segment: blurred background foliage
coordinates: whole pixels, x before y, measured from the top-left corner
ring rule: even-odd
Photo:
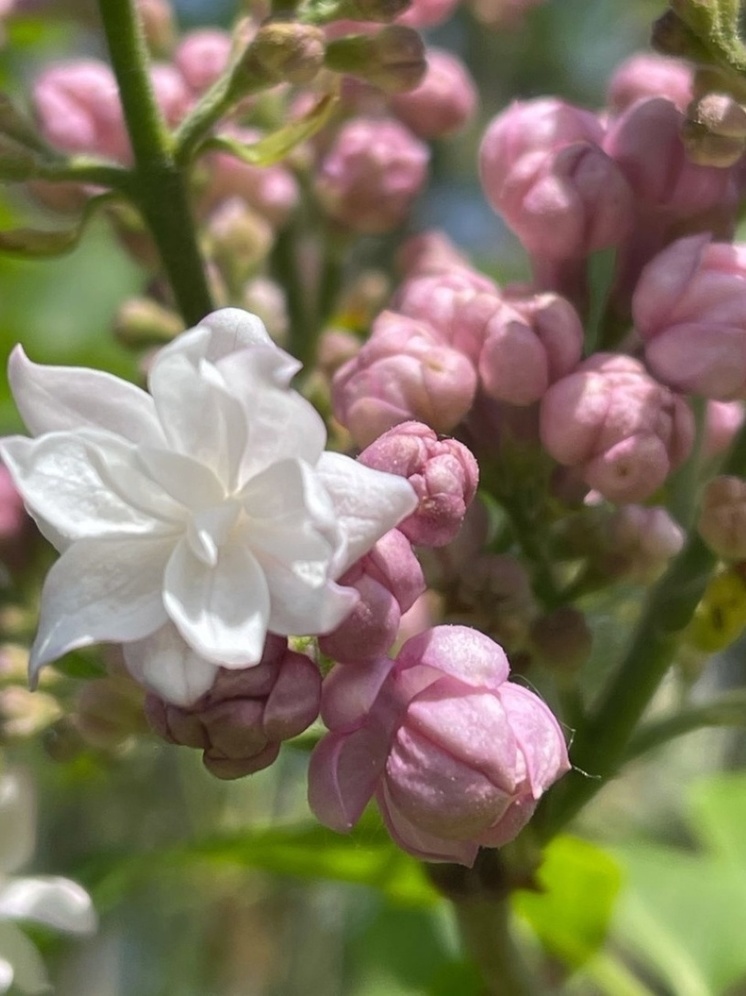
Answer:
[[[277,766],[236,784],[218,783],[205,772],[196,756],[144,737],[114,753],[86,750],[63,720],[40,738],[7,746],[4,760],[33,770],[39,793],[39,838],[34,872],[69,875],[92,892],[102,920],[99,935],[83,943],[63,942],[39,931],[34,935],[47,957],[61,996],[478,996],[479,981],[460,953],[455,924],[419,865],[392,847],[377,824],[365,822],[351,837],[338,837],[311,823],[303,796],[304,752],[286,749]],[[703,996],[746,993],[746,948],[742,937],[746,892],[746,776],[712,771],[739,758],[734,735],[703,731],[656,753],[602,793],[573,836],[554,841],[537,892],[518,893],[514,907],[528,949],[543,944],[557,962],[557,980],[568,994]],[[489,270],[505,280],[526,272],[519,248],[483,202],[475,174],[476,147],[484,124],[513,98],[553,94],[595,108],[603,106],[605,81],[614,64],[645,45],[650,23],[663,6],[648,0],[548,0],[511,31],[488,31],[464,10],[430,39],[460,53],[478,81],[483,101],[480,117],[467,133],[437,145],[433,185],[420,207],[419,223],[443,226]],[[124,298],[142,289],[146,276],[116,244],[103,223],[94,223],[76,251],[54,262],[31,262],[0,258],[0,363],[17,341],[37,361],[91,365],[135,378],[135,360],[109,333],[115,310]],[[19,99],[38,65],[64,54],[103,53],[94,22],[69,21],[58,3],[48,17],[15,21],[0,53],[0,85]],[[0,193],[0,226],[58,224],[11,186]],[[231,2],[182,0],[178,10],[184,26],[230,21]],[[14,432],[19,425],[4,379],[0,384],[0,429]]]

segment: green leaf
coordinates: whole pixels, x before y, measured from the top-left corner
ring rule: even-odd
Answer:
[[[257,166],[268,166],[283,161],[300,144],[314,135],[328,122],[339,100],[337,93],[330,93],[323,96],[309,112],[297,121],[293,121],[249,146],[223,136],[216,136],[205,143],[204,148],[227,152],[242,161]]]
[[[694,784],[688,792],[688,808],[697,836],[712,854],[721,858],[746,876],[746,777],[745,773],[722,773]]]
[[[579,967],[601,948],[606,938],[614,906],[621,884],[622,876],[616,860],[596,845],[572,836],[559,836],[550,843],[537,877],[541,892],[519,891],[514,898],[514,910],[527,920],[547,950],[572,968]]]
[[[82,214],[76,223],[71,228],[44,231],[27,228],[0,231],[0,253],[27,258],[47,258],[59,256],[68,253],[77,247],[89,221],[101,207],[112,199],[114,195],[107,193],[89,199]]]

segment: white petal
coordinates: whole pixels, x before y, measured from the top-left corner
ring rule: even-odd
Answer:
[[[0,918],[6,918],[36,921],[66,932],[83,934],[93,932],[97,925],[97,919],[90,897],[84,889],[70,880],[59,877],[18,878],[8,881],[0,890]]]
[[[186,540],[181,540],[175,549],[166,569],[164,592],[164,600],[168,614],[187,643],[198,653],[214,663],[229,667],[240,667],[259,663],[266,635],[269,612],[269,594],[263,572],[247,545],[239,540],[231,540],[220,549],[216,567],[208,567],[192,553]]]
[[[218,363],[217,367],[231,393],[242,406],[248,431],[245,461],[241,480],[245,481],[273,463],[288,458],[303,460],[313,466],[323,451],[326,441],[326,426],[313,406],[296,391],[267,382],[263,361],[267,352],[256,349],[234,354]]]
[[[214,366],[202,360],[196,368],[186,356],[176,353],[166,361],[160,363],[151,370],[149,384],[164,431],[173,448],[210,468],[226,487],[233,488],[246,446],[247,434],[246,416],[240,404],[227,390]]]
[[[326,572],[327,564],[304,558],[304,549],[299,544],[293,560],[270,559],[266,554],[256,553],[264,573],[270,594],[270,610],[268,630],[283,635],[316,635],[334,631],[350,613],[358,601],[358,594],[354,589],[342,587],[326,579],[319,581],[320,567]]]
[[[154,367],[177,354],[184,356],[197,367],[200,360],[205,359],[214,362],[229,354],[253,345],[271,345],[272,341],[261,319],[257,316],[237,308],[224,308],[207,315],[197,326],[179,336],[171,343],[160,350],[155,360]]]
[[[220,503],[225,496],[225,489],[210,468],[190,457],[183,454],[161,449],[140,448],[137,452],[137,460],[152,480],[162,487],[176,501],[192,511],[205,509]]]
[[[0,826],[3,830],[0,834],[0,877],[21,868],[32,857],[35,842],[36,809],[33,789],[27,777],[18,771],[8,771],[0,777]]]
[[[379,538],[417,508],[418,499],[414,490],[405,478],[372,469],[346,456],[335,453],[323,453],[316,466],[316,472],[334,504],[339,523],[347,539],[346,555],[335,565],[333,576],[337,577],[368,551]]]
[[[168,622],[153,634],[145,639],[125,644],[123,648],[127,668],[135,679],[149,689],[166,700],[180,706],[190,706],[212,686],[219,667],[196,653],[184,640],[174,625]]]
[[[10,966],[12,975],[12,983],[21,992],[32,995],[50,991],[47,973],[40,955],[34,944],[24,935],[14,923],[0,921],[0,965]],[[8,978],[7,966],[4,972],[0,967],[0,977]]]
[[[9,962],[0,957],[0,993],[6,993],[10,987],[14,974],[12,966]]]
[[[283,459],[273,463],[248,481],[238,496],[251,524],[252,539],[257,533],[259,542],[265,529],[297,530],[302,528],[324,536],[329,544],[329,553],[339,540],[339,531],[337,527],[335,508],[326,490],[319,481],[312,467],[300,459]]]
[[[134,385],[107,373],[87,368],[37,365],[28,360],[20,346],[15,347],[9,361],[8,374],[17,406],[28,429],[34,435],[55,431],[65,431],[89,427],[107,430],[133,442],[162,446],[163,438],[152,401],[147,393]]]
[[[161,595],[164,571],[174,540],[169,539],[80,540],[68,549],[52,567],[44,584],[38,633],[31,651],[29,665],[30,677],[33,685],[40,668],[70,650],[102,641],[124,642],[143,638],[156,630],[166,619]]]
[[[169,527],[131,505],[114,490],[106,470],[107,460],[114,465],[128,460],[131,446],[108,434],[97,432],[83,433],[60,432],[47,434],[35,440],[19,436],[6,438],[0,442],[0,454],[32,515],[42,523],[47,524],[68,543],[77,539],[109,536],[146,535]]]

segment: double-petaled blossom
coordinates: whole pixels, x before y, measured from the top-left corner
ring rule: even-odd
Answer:
[[[714,242],[705,234],[678,240],[655,257],[645,268],[636,287],[632,303],[635,326],[646,343],[645,358],[653,373],[664,382],[679,390],[700,394],[710,398],[725,400],[746,396],[746,245]]]
[[[374,795],[393,839],[408,852],[426,861],[452,861],[473,865],[479,846],[498,847],[513,839],[529,820],[541,795],[569,766],[563,735],[552,713],[531,691],[507,681],[510,666],[502,649],[485,635],[462,626],[438,626],[408,640],[395,660],[384,657],[364,667],[337,666],[325,681],[322,697],[322,717],[330,730],[312,754],[309,775],[309,798],[312,809],[323,823],[341,832],[351,830]]]
[[[638,361],[628,356],[599,353],[580,364],[574,372],[553,384],[542,398],[540,418],[541,440],[550,455],[564,465],[578,468],[587,484],[613,502],[636,502],[648,498],[663,484],[669,473],[684,461],[690,452],[694,436],[694,420],[690,409],[683,399],[650,377]]]
[[[33,517],[62,554],[50,571],[43,589],[39,630],[30,655],[30,676],[69,650],[101,641],[122,642],[127,666],[136,678],[166,699],[182,705],[193,702],[210,687],[219,667],[243,668],[260,662],[267,632],[283,635],[319,634],[335,629],[352,609],[357,596],[334,582],[381,537],[417,506],[417,497],[407,480],[367,468],[345,456],[324,452],[327,432],[319,415],[289,384],[300,364],[273,344],[259,319],[235,308],[210,315],[159,353],[149,372],[149,393],[99,371],[35,366],[17,348],[10,361],[10,379],[21,414],[36,440],[18,436],[2,440],[0,451]]]
[[[24,993],[35,994],[50,990],[47,975],[39,953],[34,945],[17,926],[17,922],[41,923],[58,930],[79,935],[89,934],[96,929],[97,918],[88,894],[74,882],[60,877],[22,877],[14,874],[32,858],[35,836],[35,805],[32,787],[24,775],[11,771],[0,776],[0,993],[6,993],[11,987]]]

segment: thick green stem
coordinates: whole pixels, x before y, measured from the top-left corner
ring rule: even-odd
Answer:
[[[607,685],[588,721],[578,731],[570,753],[575,767],[548,796],[538,819],[539,831],[545,840],[550,838],[570,820],[621,767],[634,731],[659,685],[675,658],[681,635],[703,594],[717,559],[693,530],[688,543],[650,593],[622,663]],[[743,475],[746,465],[746,427],[740,433],[721,470],[725,474]]]
[[[534,983],[518,949],[510,928],[510,907],[507,899],[468,897],[455,902],[456,915],[465,949],[479,969],[485,984],[485,996],[538,996],[539,991]]]
[[[172,140],[154,96],[148,72],[149,60],[134,0],[99,0],[99,8],[114,71],[119,86],[123,108],[134,156],[134,197],[154,238],[177,304],[187,324],[195,324],[213,308],[202,259],[197,244],[184,176],[175,160]]]

